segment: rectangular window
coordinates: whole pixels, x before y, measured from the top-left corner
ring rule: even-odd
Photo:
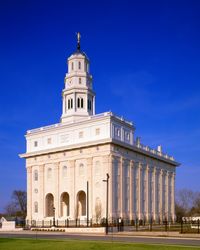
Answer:
[[[48,138],[47,141],[48,144],[51,144],[51,138]]]
[[[97,136],[98,135],[100,134],[100,128],[96,128],[96,132],[95,130]]]
[[[38,146],[38,142],[36,141],[34,141],[34,147],[37,147]]]
[[[79,138],[83,138],[83,131],[82,131],[80,132],[79,133]]]

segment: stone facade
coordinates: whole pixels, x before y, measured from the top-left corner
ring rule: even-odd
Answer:
[[[85,220],[87,215],[94,220],[99,221],[106,216],[106,183],[102,181],[107,178],[105,174],[109,173],[109,191],[108,212],[109,218],[121,217],[130,219],[161,220],[165,218],[174,220],[174,195],[176,166],[180,165],[171,157],[162,153],[161,147],[155,150],[141,144],[139,139],[134,140],[135,128],[133,124],[109,112],[95,115],[95,94],[92,87],[92,77],[89,73],[89,59],[80,49],[80,43],[77,51],[68,58],[68,72],[65,78],[65,87],[63,91],[63,111],[60,123],[27,131],[26,137],[27,145],[26,153],[19,155],[26,159],[27,179],[27,220],[48,220],[54,217],[58,220],[73,220],[77,218]]]

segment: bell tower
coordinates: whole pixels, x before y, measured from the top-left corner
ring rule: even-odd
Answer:
[[[86,54],[81,51],[80,40],[80,34],[78,31],[77,36],[77,48],[75,52],[69,57],[67,61],[68,67],[68,71],[66,74],[64,82],[65,86],[62,92],[63,103],[63,107],[61,119],[61,123],[68,122],[73,122],[85,117],[91,116],[95,114],[95,94],[93,91],[92,81],[92,77],[89,72],[89,60]]]

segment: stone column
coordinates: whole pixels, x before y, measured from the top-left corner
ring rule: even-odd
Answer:
[[[55,180],[54,193],[54,199],[55,215],[56,220],[59,217],[60,213],[60,199],[59,195],[60,197],[59,182],[59,162],[55,162],[57,163],[54,163],[54,176]]]
[[[150,206],[149,201],[149,183],[150,185],[149,180],[149,173],[150,169],[148,165],[146,165],[146,169],[144,166],[144,196],[145,200],[144,205],[144,215],[148,221],[149,217],[149,210],[150,212],[149,204]]]
[[[156,169],[154,166],[152,169],[152,214],[154,221],[156,218]]]
[[[129,202],[130,206],[129,217],[131,221],[133,218],[133,209],[134,193],[134,184],[133,180],[134,178],[134,174],[133,172],[134,164],[132,160],[130,161],[129,170],[130,168],[129,173],[130,173],[129,188]]]
[[[138,169],[138,194],[137,192],[138,199],[138,207],[137,205],[138,209],[138,213],[137,215],[138,219],[141,219],[141,198],[142,200],[141,191],[141,184],[142,186],[141,181],[141,175],[142,167],[140,163],[139,162]]]
[[[77,210],[76,212],[77,207],[76,200],[77,202],[76,198],[75,187],[75,160],[69,160],[68,163],[68,165],[70,169],[70,184],[71,184],[69,195],[69,214],[70,218],[75,219],[76,219],[76,214]]]
[[[93,158],[91,157],[89,158],[87,158],[87,179],[89,186],[89,195],[88,193],[89,199],[89,219],[91,219],[95,214],[95,200],[94,203],[94,208],[93,205],[93,180],[92,176],[93,176],[92,172]],[[86,204],[87,202],[87,192],[86,194]],[[87,204],[86,205],[87,207]]]
[[[169,217],[169,212],[168,205],[169,199],[168,201],[169,186],[169,175],[167,171],[166,170],[165,177],[165,214],[168,221]]]
[[[27,171],[27,215],[26,219],[29,220],[29,224],[31,219],[32,221],[32,166],[28,166],[26,167]]]
[[[120,192],[119,196],[120,198],[120,217],[123,217],[123,159],[121,156],[120,163]]]
[[[45,195],[44,191],[45,193],[44,186],[45,186],[44,183],[44,169],[45,165],[44,164],[39,166],[39,197],[40,201],[38,205],[39,207],[39,218],[43,219],[46,215],[45,210],[45,196],[43,195]]]
[[[171,209],[172,218],[173,222],[175,219],[175,181],[176,173],[174,172],[172,173],[172,177],[171,181],[172,179],[172,183],[171,198]]]
[[[163,193],[163,186],[162,188],[163,183],[162,180],[163,176],[162,178],[163,173],[162,169],[160,169],[159,176],[159,216],[162,221],[163,217],[163,213],[162,208],[163,210],[162,202],[163,202],[162,198],[163,196],[162,191]]]

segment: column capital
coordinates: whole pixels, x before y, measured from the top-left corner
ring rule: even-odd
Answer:
[[[27,169],[27,173],[31,173],[32,171],[32,166],[27,166],[26,169]]]
[[[43,165],[39,165],[39,171],[42,172],[44,171],[45,164],[41,164]]]

